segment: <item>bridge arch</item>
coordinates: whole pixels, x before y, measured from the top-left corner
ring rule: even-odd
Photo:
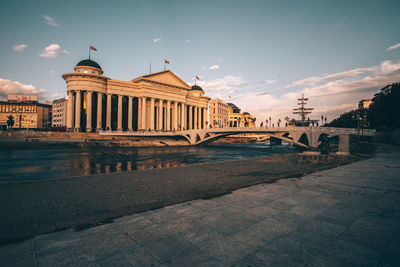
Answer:
[[[303,133],[298,140],[298,142],[299,142],[307,146],[311,145],[309,143],[309,139],[306,133]]]

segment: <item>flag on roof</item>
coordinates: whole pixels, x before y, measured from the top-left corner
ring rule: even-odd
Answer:
[[[169,64],[170,63],[169,60],[165,60],[164,62],[165,64]]]
[[[98,49],[94,48],[96,47],[90,46],[90,50],[98,51],[96,50]]]
[[[198,80],[200,80],[198,76],[196,76],[194,77]]]

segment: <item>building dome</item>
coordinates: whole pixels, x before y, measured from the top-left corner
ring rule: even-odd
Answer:
[[[76,67],[81,66],[86,66],[96,68],[102,70],[102,69],[98,63],[94,61],[89,59],[84,59],[86,60],[81,60],[76,66]]]
[[[227,105],[233,108],[237,108],[237,106],[235,104],[231,103],[227,103]]]
[[[199,86],[197,85],[193,85],[191,88],[192,91],[202,91],[203,93],[203,89]]]

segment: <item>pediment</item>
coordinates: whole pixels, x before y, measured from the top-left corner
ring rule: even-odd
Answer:
[[[168,70],[160,72],[142,76],[133,80],[133,82],[135,82],[146,81],[146,80],[160,83],[175,86],[182,87],[188,89],[192,88],[191,87],[172,72]]]

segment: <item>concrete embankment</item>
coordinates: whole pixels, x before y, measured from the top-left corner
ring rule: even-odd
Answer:
[[[134,137],[112,136],[102,136],[97,133],[64,132],[47,132],[25,131],[9,131],[0,133],[0,145],[4,148],[11,147],[9,148],[14,148],[57,147],[61,146],[74,147],[108,146],[130,147],[139,146],[185,146],[190,144],[182,137]]]
[[[345,160],[340,160],[319,165],[315,165],[304,163],[300,164],[296,160],[296,155],[281,155],[251,159],[192,165],[181,167],[114,173],[49,180],[0,183],[0,244],[4,244],[34,236],[43,233],[71,227],[78,227],[117,217],[199,198],[209,198],[228,193],[235,189],[288,177],[299,177],[305,174],[351,162],[360,159],[353,156]]]

